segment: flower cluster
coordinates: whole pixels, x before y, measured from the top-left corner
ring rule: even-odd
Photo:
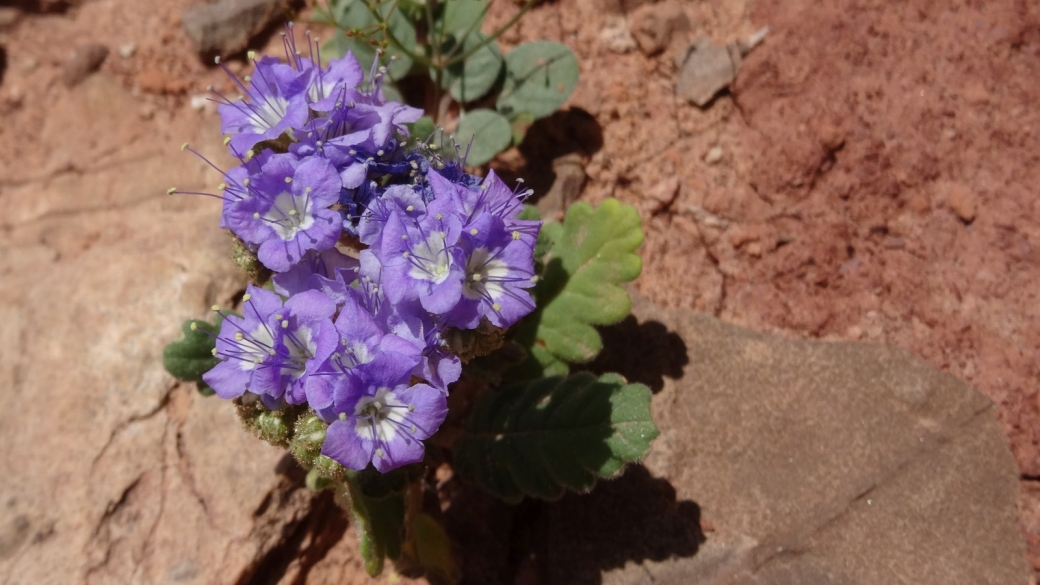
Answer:
[[[432,144],[409,140],[407,124],[420,118],[422,111],[384,99],[380,85],[384,70],[372,70],[369,82],[352,54],[321,67],[319,58],[303,57],[287,35],[288,64],[267,56],[256,61],[253,75],[237,82],[244,99],[218,98],[226,145],[242,164],[224,173],[222,226],[235,234],[273,275],[273,291],[251,285],[243,298],[242,315],[227,315],[217,336],[215,354],[222,361],[203,378],[224,399],[255,395],[271,410],[306,404],[328,424],[322,452],[351,470],[373,466],[382,472],[423,459],[423,441],[438,429],[446,416],[448,387],[461,376],[461,359],[449,352],[442,335],[447,328],[474,329],[484,322],[505,329],[535,308],[527,289],[535,282],[532,256],[541,222],[518,219],[523,199],[492,173],[482,180],[463,171],[464,160],[446,160]]]

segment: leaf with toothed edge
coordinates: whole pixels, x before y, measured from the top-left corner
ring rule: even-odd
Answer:
[[[568,490],[585,492],[591,489],[598,478],[609,478],[620,474],[626,464],[640,460],[648,453],[651,441],[660,434],[650,415],[651,392],[645,385],[628,383],[618,374],[606,374],[597,378],[585,371],[568,377],[553,376],[484,393],[474,406],[464,428],[465,433],[453,446],[453,466],[460,476],[473,481],[490,493],[508,502],[516,502],[526,496],[550,500],[558,499]]]
[[[632,207],[607,198],[597,209],[582,201],[569,208],[563,223],[551,222],[543,225],[535,250],[539,281],[533,290],[537,308],[510,330],[510,338],[528,351],[530,359],[506,373],[509,379],[518,380],[568,373],[568,363],[583,363],[594,359],[602,347],[602,340],[594,326],[615,323],[629,314],[631,302],[626,292],[618,285],[635,279],[641,271],[642,263],[636,251],[643,241],[638,212]]]

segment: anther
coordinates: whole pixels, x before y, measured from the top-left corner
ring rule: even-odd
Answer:
[[[408,404],[408,411],[410,412],[414,412],[415,410],[415,405],[413,404]]]
[[[295,216],[297,213],[298,212],[294,209],[293,209],[288,212],[289,217],[290,216]]]
[[[196,322],[192,322],[190,325],[190,329],[193,331],[196,331],[197,329],[197,324]]]
[[[246,152],[244,159],[247,162],[253,158],[255,154],[254,150],[251,149]]]
[[[242,341],[244,337],[242,333],[240,332],[236,332],[234,337],[236,341]]]
[[[406,259],[409,258],[410,255],[409,252],[406,251],[402,253],[402,257]]]
[[[469,231],[470,235],[476,236],[478,233],[478,229],[474,228]]]
[[[189,144],[188,142],[184,142],[180,147],[181,151],[185,151],[189,146]]]
[[[247,302],[251,299],[251,295],[249,293],[245,293],[247,294],[244,294],[241,300],[243,301],[241,302]]]
[[[218,56],[215,56],[214,61],[215,64],[219,65],[221,62],[221,58],[218,54]]]
[[[343,413],[341,412],[338,417],[340,421],[346,421],[347,417],[346,413]]]
[[[215,347],[211,350],[211,354],[215,357],[217,356],[217,350]]]
[[[410,431],[413,435],[414,434],[417,432],[417,426],[414,424],[413,423],[410,427]]]
[[[437,213],[435,217],[436,220],[440,220],[443,218],[443,214],[441,213]]]
[[[223,140],[223,145],[226,146],[230,143],[231,139],[231,137],[230,136],[226,136]]]
[[[305,193],[311,193],[313,190],[313,188],[309,186],[305,188]]]
[[[292,178],[287,176],[286,178],[285,176],[284,182],[287,183],[287,184],[292,182]]]
[[[223,182],[218,185],[218,190],[223,191],[227,188],[227,184]]]
[[[530,282],[535,283],[537,283],[540,279],[541,278],[537,275],[530,277]]]
[[[176,187],[171,187],[166,191],[168,195],[171,195],[175,193],[177,189]]]
[[[376,401],[375,401],[372,403],[375,409],[379,410],[383,408],[383,406],[380,402]]]
[[[219,312],[220,310],[220,306],[216,304],[215,304],[211,306],[211,310]]]
[[[502,306],[498,303],[494,303],[493,305],[492,303],[492,309],[497,312],[501,311]]]
[[[255,219],[260,219],[260,215],[259,212],[254,212],[253,217]]]
[[[406,207],[406,211],[410,212],[415,210],[413,205],[410,205]]]
[[[384,457],[385,453],[383,449],[378,447],[375,451],[375,455],[380,458]]]
[[[471,276],[471,279],[475,282],[480,282],[482,279],[482,275],[478,273],[476,273]]]
[[[521,232],[517,230],[514,230],[511,235],[513,240],[519,240],[521,237]]]
[[[254,60],[255,58],[255,51],[251,50],[247,52],[247,58],[250,60]]]
[[[381,150],[378,150],[376,154],[381,157],[382,156],[384,155],[384,150],[380,149]]]
[[[288,320],[285,320],[281,321],[281,326],[283,329],[288,328],[289,324],[289,322]]]

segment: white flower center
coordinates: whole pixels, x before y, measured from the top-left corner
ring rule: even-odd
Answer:
[[[411,267],[408,271],[409,276],[418,280],[426,280],[438,284],[444,281],[449,274],[452,258],[445,245],[445,234],[438,232],[429,233],[427,238],[414,247],[407,257],[411,263]]]
[[[310,202],[309,196],[295,197],[289,190],[279,194],[275,199],[272,206],[263,217],[278,235],[282,239],[286,241],[292,240],[298,232],[308,230],[314,223],[314,216],[309,212]]]
[[[476,248],[468,259],[466,269],[467,275],[462,290],[463,295],[470,300],[475,300],[490,297],[490,300],[495,300],[502,296],[504,289],[501,283],[509,275],[509,268],[505,262],[499,259],[491,257],[491,252],[486,248]]]
[[[262,134],[279,123],[284,117],[286,113],[289,101],[281,96],[268,95],[252,103],[254,115],[251,118],[254,131]]]
[[[257,328],[248,334],[248,336],[238,341],[238,349],[242,352],[237,356],[240,369],[244,371],[248,371],[253,370],[256,366],[264,361],[269,355],[269,350],[273,345],[274,341],[271,333],[264,323],[260,323]]]
[[[399,400],[397,396],[388,388],[380,388],[374,397],[364,397],[359,400],[355,408],[355,429],[359,438],[384,442],[390,442],[405,425],[406,416],[409,411],[407,404]]]

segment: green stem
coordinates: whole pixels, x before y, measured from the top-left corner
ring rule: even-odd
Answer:
[[[466,51],[461,55],[453,58],[443,65],[447,67],[456,63],[464,61],[478,51],[494,41],[503,34],[510,28],[534,5],[537,0],[528,0],[519,12],[508,22],[476,46]]]
[[[382,16],[367,0],[360,0],[376,21],[382,26],[384,34],[393,45],[403,53],[421,66],[425,67],[429,67],[431,63],[428,59],[412,51],[401,43],[394,35],[388,23],[390,17],[398,4],[394,2],[393,7],[385,19]]]
[[[343,507],[350,510],[358,536],[359,543],[365,569],[370,576],[375,577],[382,573],[386,552],[382,542],[376,536],[373,530],[371,512],[365,504],[366,500],[355,478],[349,474],[335,490],[337,502]]]

